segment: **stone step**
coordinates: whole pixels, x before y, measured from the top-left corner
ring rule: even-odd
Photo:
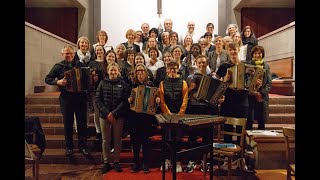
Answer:
[[[60,109],[60,105],[58,104],[26,104],[25,107],[25,113],[61,113]]]
[[[41,123],[63,123],[63,117],[61,113],[27,113],[26,111],[25,116],[34,116],[39,117]],[[89,123],[93,123],[94,121],[94,115],[95,114],[91,113],[89,115]]]
[[[295,96],[288,96],[280,95],[270,94],[269,97],[269,104],[287,104],[294,105],[295,103]]]
[[[25,98],[25,104],[59,104],[59,98],[60,92],[53,92],[47,93],[48,92],[44,93],[36,93],[28,95]]]
[[[59,96],[60,92],[52,92],[50,93],[36,93],[25,96],[25,104],[59,104]],[[294,105],[295,103],[295,96],[288,96],[273,94],[269,94],[269,103],[272,104],[289,104]]]
[[[25,113],[61,113],[60,109],[60,105],[56,104],[28,104],[26,105],[25,106]],[[270,104],[269,107],[269,113],[294,113],[295,111],[295,105],[291,104]]]
[[[283,104],[272,104],[270,105],[269,106],[269,114],[284,113],[295,113],[295,105],[287,104],[289,105]]]
[[[295,113],[278,113],[276,114],[269,114],[269,120],[265,123],[268,124],[295,124]]]
[[[42,123],[42,128],[45,135],[64,135],[64,124],[62,123]],[[96,134],[95,126],[94,123],[90,123],[86,126],[88,127],[88,132],[90,136],[92,136]],[[73,134],[76,135],[76,131],[74,129]]]

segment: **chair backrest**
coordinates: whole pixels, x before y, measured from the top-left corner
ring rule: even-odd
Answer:
[[[46,142],[45,135],[43,131],[39,117],[34,117],[36,116],[27,117],[26,115],[25,120],[25,139],[28,143],[29,144],[35,144],[39,147],[41,151],[41,156],[44,151],[45,151],[46,147]]]
[[[36,156],[30,147],[26,140],[25,141],[25,159],[31,160],[35,160],[38,158]]]
[[[292,143],[293,140],[295,140],[295,128],[289,127],[283,127],[283,134],[285,138],[284,137],[286,149],[286,156],[288,163],[292,163],[292,160],[290,156],[290,151],[294,149],[295,149],[295,143]]]
[[[226,117],[226,120],[224,124],[226,124],[234,126],[231,131],[226,131],[226,129],[221,130],[221,135],[229,135],[233,136],[240,137],[240,144],[239,144],[241,148],[242,154],[244,153],[244,139],[246,132],[246,124],[247,120],[246,118],[242,118]],[[240,132],[238,132],[236,131],[236,127],[239,127],[241,129]],[[220,127],[218,130],[219,131]]]

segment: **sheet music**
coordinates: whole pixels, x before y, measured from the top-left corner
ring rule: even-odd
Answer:
[[[279,131],[278,133],[276,130],[247,130],[247,134],[250,136],[254,135],[258,135],[271,136],[275,136],[279,135]]]

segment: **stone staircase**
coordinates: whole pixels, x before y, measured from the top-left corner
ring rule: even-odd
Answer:
[[[46,136],[47,146],[40,163],[49,164],[56,164],[71,163],[65,156],[65,147],[62,115],[60,114],[59,98],[59,92],[55,92],[51,93],[37,93],[29,95],[25,97],[25,116],[38,116],[40,119],[42,127]],[[270,118],[266,125],[266,129],[280,129],[285,126],[295,126],[295,97],[293,96],[270,95]],[[95,130],[93,120],[93,114],[90,114],[88,125],[90,137],[88,139],[88,147],[95,163],[100,164],[101,162],[101,152],[96,148],[97,147],[95,140]],[[122,144],[121,163],[132,163],[132,156],[130,140],[129,138],[124,138]],[[156,135],[152,137],[153,148],[152,157],[161,157],[161,142],[160,129]],[[76,148],[74,151],[74,159],[73,163],[85,164],[86,163],[91,163],[94,161],[88,161]],[[159,158],[152,158],[151,163],[160,164]],[[253,128],[257,128],[257,124],[255,123]],[[74,136],[74,140],[77,141],[76,136]],[[73,143],[77,146],[77,142]]]

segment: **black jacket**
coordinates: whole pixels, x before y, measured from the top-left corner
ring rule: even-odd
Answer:
[[[100,117],[105,119],[110,111],[113,114],[115,118],[119,118],[121,116],[125,115],[127,111],[129,108],[128,98],[130,94],[131,89],[130,89],[128,84],[121,78],[123,77],[119,77],[113,80],[110,80],[108,76],[107,78],[101,81],[100,82],[96,90],[96,96],[95,94],[96,99],[95,103],[100,112]]]

